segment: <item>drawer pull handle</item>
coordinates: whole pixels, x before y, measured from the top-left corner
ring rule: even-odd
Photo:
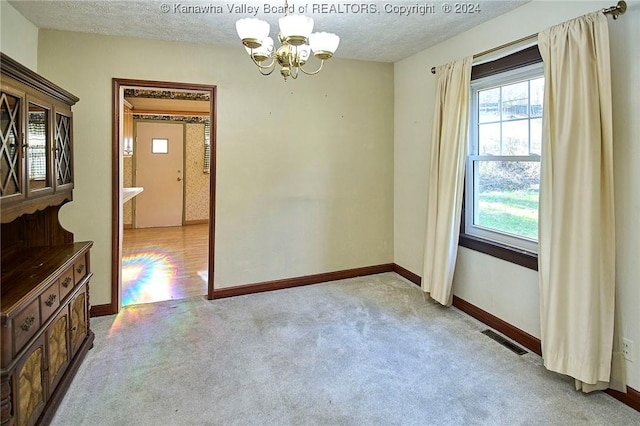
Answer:
[[[71,282],[72,279],[70,277],[66,277],[64,281],[62,283],[63,287],[67,288]]]
[[[55,294],[51,294],[45,303],[48,307],[52,307],[57,297]]]
[[[27,318],[26,319],[22,325],[21,324],[21,329],[24,331],[28,331],[31,327],[35,321],[35,317],[32,316]]]
[[[71,331],[74,332],[77,330],[77,327],[75,326],[71,328]]]
[[[79,265],[76,269],[76,270],[78,273],[82,273],[85,267],[85,265],[81,264],[83,265]]]

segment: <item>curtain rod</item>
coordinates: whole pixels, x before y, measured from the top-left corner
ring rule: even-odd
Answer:
[[[538,36],[538,32],[530,35],[508,43],[495,47],[473,55],[473,58],[476,59],[483,56],[508,47],[514,45],[533,39]],[[625,13],[627,9],[627,5],[625,1],[621,0],[614,6],[602,9],[601,12],[606,15],[611,15],[615,21],[620,15]],[[437,68],[433,67],[431,69],[431,73],[435,74]]]

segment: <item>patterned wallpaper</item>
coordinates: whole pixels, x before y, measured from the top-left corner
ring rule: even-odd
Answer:
[[[133,97],[160,99],[177,99],[186,100],[209,101],[210,97],[208,92],[194,91],[177,91],[167,90],[145,89],[138,89],[130,88],[124,90],[124,98]]]
[[[206,220],[209,216],[209,182],[210,174],[204,173],[204,152],[205,125],[192,123],[186,125],[186,141],[185,162],[186,168],[185,183],[186,187],[185,216],[185,221]]]
[[[207,220],[209,216],[209,182],[210,174],[204,173],[204,151],[205,125],[200,123],[187,123],[186,128],[185,159],[185,218],[186,222]],[[123,157],[123,187],[135,186],[133,182],[133,157]],[[123,223],[130,226],[133,222],[133,209],[134,201],[129,201],[123,205]]]

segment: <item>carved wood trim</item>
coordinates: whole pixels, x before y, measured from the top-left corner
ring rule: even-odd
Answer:
[[[6,377],[2,377],[2,380],[0,384],[0,423],[3,425],[11,424],[11,421],[13,417],[13,414],[11,410],[12,404],[11,396],[12,392],[11,387],[11,376]]]
[[[22,215],[11,222],[1,224],[1,233],[2,251],[1,256],[3,261],[11,256],[16,252],[23,249],[41,246],[53,246],[73,243],[73,234],[63,228],[60,224],[58,218],[59,209],[67,202],[64,201],[56,205],[48,207],[43,210],[36,211],[31,214]]]
[[[26,214],[31,214],[49,207],[60,205],[68,201],[72,201],[72,193],[70,189],[65,191],[52,195],[23,200],[12,205],[7,205],[3,202],[1,223],[3,224],[11,222],[20,216]]]
[[[36,73],[0,51],[0,69],[2,73],[28,86],[53,98],[66,104],[73,105],[79,101],[79,98]]]

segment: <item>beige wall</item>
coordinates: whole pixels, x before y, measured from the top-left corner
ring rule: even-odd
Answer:
[[[0,0],[0,51],[34,71],[38,71],[38,28],[25,18],[5,0]]]
[[[535,1],[395,64],[394,187],[394,262],[422,276],[427,180],[434,98],[434,78],[428,71],[431,67],[468,55],[474,54],[542,30],[550,26],[609,5],[616,2],[551,2]],[[637,48],[640,43],[640,1],[627,1],[629,8],[626,14],[616,21],[610,20],[614,123],[615,189],[617,232],[617,279],[623,326],[623,335],[635,342],[635,363],[626,363],[629,385],[640,390],[640,321],[638,317],[640,260],[640,188],[640,129],[635,118],[640,107],[638,92],[640,85],[640,55]],[[539,337],[538,273],[465,248],[460,248],[454,281],[454,294],[522,329]]]
[[[62,208],[61,221],[80,240],[93,240],[92,265],[95,274],[92,283],[92,305],[110,302],[111,156],[111,81],[112,77],[212,84],[217,85],[217,172],[215,286],[219,288],[392,262],[393,254],[393,64],[332,59],[319,75],[286,82],[278,75],[262,77],[239,44],[237,48],[218,48],[211,46],[84,34],[40,29],[38,61],[40,73],[79,97],[80,101],[74,109],[76,187],[73,202]]]

